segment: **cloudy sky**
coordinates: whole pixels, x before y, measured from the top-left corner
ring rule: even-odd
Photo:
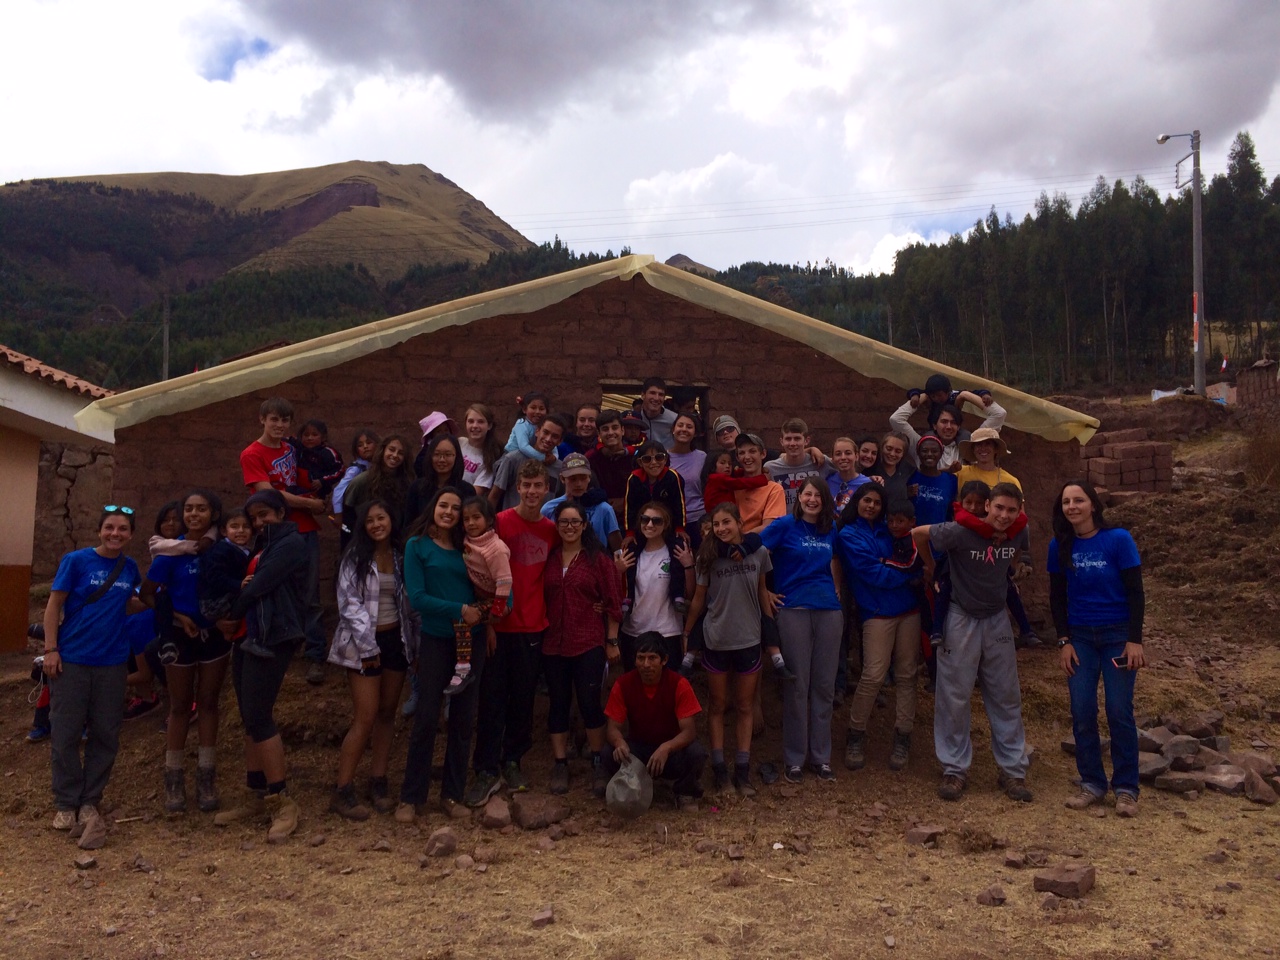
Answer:
[[[1128,180],[1138,173],[1168,191],[1183,140],[1157,147],[1155,134],[1202,129],[1206,171],[1221,171],[1235,131],[1250,130],[1269,180],[1280,173],[1280,5],[1271,0],[1148,0],[856,2],[852,0],[448,0],[187,0],[7,0],[0,48],[1,179],[162,170],[246,173],[360,159],[424,164],[457,182],[534,241],[561,236],[578,250],[630,247],[665,258],[679,251],[718,268],[751,259],[834,262],[863,271],[888,269],[903,242],[964,229],[990,208],[1024,214],[1041,190],[1061,190],[1077,201],[1098,174]]]

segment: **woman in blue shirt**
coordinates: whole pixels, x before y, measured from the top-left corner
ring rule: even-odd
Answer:
[[[213,541],[205,538],[208,531],[217,529],[222,517],[221,501],[212,491],[197,488],[186,495],[181,504],[184,535],[180,539],[200,544],[199,552],[154,557],[142,587],[142,601],[154,609],[158,590],[166,591],[172,613],[170,623],[163,614],[156,618],[157,629],[167,633],[159,650],[171,699],[166,734],[164,779],[165,809],[169,814],[185,812],[187,803],[184,764],[185,745],[191,718],[191,704],[195,703],[198,713],[197,807],[204,813],[219,809],[215,772],[216,746],[220,717],[219,704],[230,660],[231,645],[224,635],[201,615],[199,600],[200,553]]]
[[[141,579],[136,563],[121,553],[134,533],[134,512],[129,507],[105,506],[99,521],[99,546],[70,552],[60,561],[44,616],[44,672],[50,683],[51,756],[52,784],[56,809],[53,828],[73,831],[83,849],[97,849],[105,843],[106,829],[97,809],[116,759],[126,685],[129,646],[124,627],[128,611],[143,609],[133,594]]]
[[[777,620],[783,656],[796,679],[784,685],[783,748],[784,777],[789,783],[799,783],[806,760],[820,780],[835,780],[831,764],[831,722],[843,623],[839,589],[839,571],[835,555],[834,502],[825,480],[820,477],[807,478],[798,491],[791,515],[773,521],[760,533],[765,547],[769,549],[774,570],[774,585],[779,597]]]
[[[1065,803],[1071,809],[1083,809],[1103,802],[1109,788],[1102,760],[1098,720],[1097,688],[1101,677],[1111,742],[1112,776],[1110,787],[1115,792],[1117,816],[1136,817],[1139,786],[1138,734],[1132,705],[1136,671],[1145,665],[1142,632],[1145,605],[1139,553],[1128,531],[1105,524],[1102,504],[1092,484],[1072,480],[1063,487],[1053,507],[1052,523],[1055,536],[1049,543],[1047,569],[1050,575],[1051,608],[1059,639],[1061,665],[1068,678],[1080,791]]]

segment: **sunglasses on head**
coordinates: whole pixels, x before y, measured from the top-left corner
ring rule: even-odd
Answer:
[[[643,515],[639,517],[639,525],[661,525],[665,523],[665,519],[661,516],[649,515]]]
[[[102,509],[103,513],[111,514],[118,513],[130,516],[135,515],[135,511],[132,507],[117,505],[104,505]]]
[[[668,457],[664,454],[648,454],[638,458],[639,463],[658,463],[665,462]]]

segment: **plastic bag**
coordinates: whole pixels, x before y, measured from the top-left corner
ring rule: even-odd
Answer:
[[[653,781],[644,763],[632,754],[609,781],[606,791],[606,807],[612,813],[626,819],[634,819],[648,810],[653,801]]]

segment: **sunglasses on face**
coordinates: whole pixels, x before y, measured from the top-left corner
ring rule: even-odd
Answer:
[[[105,505],[102,509],[104,513],[111,514],[118,513],[130,516],[135,515],[135,511],[132,507],[117,505]]]
[[[665,522],[664,518],[659,516],[647,515],[643,515],[639,517],[639,524],[642,526],[662,526]]]
[[[639,457],[638,459],[640,463],[661,463],[666,461],[667,456],[663,454],[650,454]]]

